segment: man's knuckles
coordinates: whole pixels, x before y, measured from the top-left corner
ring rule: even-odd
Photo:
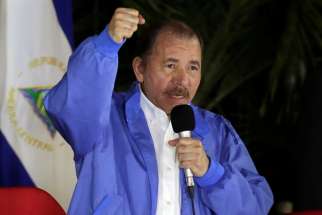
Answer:
[[[139,15],[139,11],[135,9],[131,8],[125,8],[119,7],[121,8],[117,8],[115,11],[115,15],[117,13],[123,13],[132,15],[137,16]]]
[[[137,16],[135,16],[127,14],[118,13],[113,16],[113,20],[115,21],[119,21],[125,23],[133,24],[134,25],[138,25],[139,23],[139,17]]]

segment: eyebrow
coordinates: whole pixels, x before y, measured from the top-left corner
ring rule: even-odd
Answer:
[[[175,63],[179,62],[179,60],[174,58],[167,58],[165,61],[165,63],[170,62],[174,62]],[[200,69],[200,62],[197,60],[192,60],[188,63],[195,65],[197,65]]]
[[[168,58],[164,61],[167,62],[178,62],[180,60],[173,58]]]
[[[200,69],[200,62],[196,60],[193,60],[189,62],[192,63],[190,64],[197,65]]]

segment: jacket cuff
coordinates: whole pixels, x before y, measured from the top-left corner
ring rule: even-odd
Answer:
[[[195,181],[199,187],[205,187],[213,185],[217,183],[221,178],[224,174],[224,168],[221,164],[214,160],[209,158],[210,162],[210,165],[207,172],[202,176],[200,177],[194,177]]]
[[[125,42],[127,40],[123,39],[123,40],[121,43],[117,43],[117,42],[113,40],[109,33],[108,26],[94,39],[94,43],[97,49],[98,50],[102,53],[103,53],[107,55],[113,54],[117,54],[119,50]]]

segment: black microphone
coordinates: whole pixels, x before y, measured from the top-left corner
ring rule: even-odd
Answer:
[[[194,130],[195,126],[195,121],[194,114],[192,109],[189,105],[183,104],[185,105],[178,105],[173,108],[170,115],[171,119],[171,121],[174,132],[178,133],[180,138],[187,137],[191,137],[191,131]],[[190,168],[184,169],[184,171],[186,180],[186,184],[187,184],[190,197],[193,199],[194,182],[193,178],[193,174]]]

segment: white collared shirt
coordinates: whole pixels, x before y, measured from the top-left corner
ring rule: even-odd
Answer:
[[[168,141],[179,137],[174,132],[170,121],[166,113],[156,106],[149,101],[147,97],[143,93],[141,89],[140,92],[141,96],[140,103],[141,107],[145,115],[147,122],[153,141],[157,160],[159,181],[158,188],[157,215],[179,215],[181,206],[180,184],[179,177],[179,163],[176,159],[175,154],[175,147],[169,146]]]

